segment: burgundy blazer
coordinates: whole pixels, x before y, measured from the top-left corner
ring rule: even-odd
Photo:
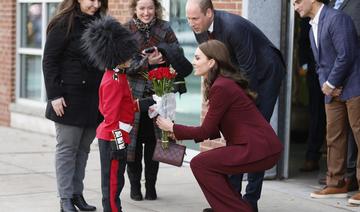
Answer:
[[[249,161],[256,161],[278,153],[282,151],[282,145],[279,139],[270,125],[263,117],[256,107],[254,102],[236,82],[231,79],[219,75],[210,89],[209,98],[209,108],[202,125],[198,127],[194,127],[174,124],[174,133],[177,139],[181,140],[188,139],[194,139],[196,143],[204,141],[202,140],[220,138],[220,131],[225,138],[227,146],[236,145],[244,145],[248,150],[241,154],[245,154]]]

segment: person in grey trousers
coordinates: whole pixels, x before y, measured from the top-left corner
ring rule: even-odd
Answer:
[[[85,169],[91,144],[95,137],[96,129],[102,118],[98,109],[98,90],[102,77],[102,72],[95,68],[90,66],[82,50],[80,39],[88,23],[99,18],[106,13],[108,6],[107,0],[63,0],[59,5],[58,12],[50,22],[47,29],[47,34],[43,57],[43,69],[44,79],[48,100],[46,110],[46,117],[55,122],[57,144],[56,149],[55,161],[58,192],[61,199],[60,202],[61,211],[68,212],[77,211],[76,207],[83,211],[95,211],[96,207],[87,204],[83,197]]]

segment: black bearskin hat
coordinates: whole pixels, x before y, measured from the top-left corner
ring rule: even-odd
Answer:
[[[91,64],[103,71],[107,68],[110,69],[115,68],[116,66],[125,62],[132,58],[132,57],[138,50],[138,46],[137,42],[133,37],[130,31],[125,28],[114,18],[110,16],[106,16],[99,19],[95,20],[88,24],[82,36],[82,47],[88,57]]]

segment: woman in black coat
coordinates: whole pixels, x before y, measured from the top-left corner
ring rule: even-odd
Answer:
[[[56,15],[50,22],[47,29],[47,37],[44,51],[43,64],[43,70],[48,101],[46,111],[46,117],[55,122],[57,144],[56,147],[56,158],[55,160],[58,191],[60,198],[61,211],[76,211],[75,205],[81,210],[92,211],[96,210],[96,207],[88,205],[83,198],[83,181],[85,174],[85,169],[91,144],[95,137],[96,128],[101,120],[101,116],[98,110],[98,89],[103,74],[95,68],[91,67],[86,60],[81,49],[80,42],[81,37],[88,23],[106,13],[107,9],[107,0],[64,0],[60,4]]]

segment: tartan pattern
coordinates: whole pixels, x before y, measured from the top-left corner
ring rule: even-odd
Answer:
[[[149,40],[147,39],[145,33],[138,30],[133,20],[130,20],[125,26],[132,32],[134,37],[138,42],[140,46],[140,52],[144,49],[153,46],[157,46],[160,42],[171,43],[178,43],[178,41],[175,34],[171,28],[169,22],[157,19],[156,23],[151,27]],[[152,82],[146,79],[142,75],[143,72],[149,72],[149,66],[146,60],[141,60],[142,57],[137,56],[133,58],[133,61],[131,66],[127,72],[127,76],[132,92],[134,99],[150,96],[151,94],[145,92],[148,88],[152,88]],[[127,161],[135,161],[135,151],[140,119],[140,111],[135,114],[134,126],[130,134],[131,142],[127,148]],[[161,131],[155,123],[155,120],[153,120],[154,124],[154,128],[155,134],[156,139],[161,139]]]

